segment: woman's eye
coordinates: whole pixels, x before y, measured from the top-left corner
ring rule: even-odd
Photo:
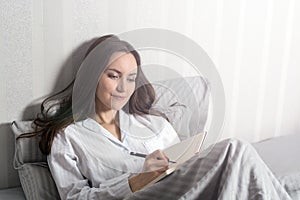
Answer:
[[[135,82],[136,78],[135,77],[133,78],[128,78],[127,80],[130,82]]]
[[[108,74],[108,77],[112,79],[118,79],[120,77],[118,75],[110,74]]]

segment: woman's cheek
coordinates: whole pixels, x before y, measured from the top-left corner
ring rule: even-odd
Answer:
[[[130,92],[130,96],[134,93],[135,89],[135,85],[134,83],[132,87],[131,85]]]

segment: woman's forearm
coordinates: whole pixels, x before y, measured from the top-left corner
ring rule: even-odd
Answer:
[[[145,186],[150,182],[156,178],[162,173],[164,172],[160,171],[152,171],[150,172],[145,172],[137,174],[138,175],[133,176],[128,179],[129,184],[132,191],[133,192],[137,191],[141,189]]]

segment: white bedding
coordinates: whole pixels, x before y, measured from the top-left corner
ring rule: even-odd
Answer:
[[[287,200],[291,199],[287,192],[260,158],[253,147],[250,144],[236,140],[227,140],[217,144],[204,158],[199,155],[195,156],[181,167],[180,169],[158,183],[148,188],[137,192],[132,196],[127,199],[203,199],[207,200],[211,199],[240,200],[258,200],[262,199],[283,200]]]
[[[254,144],[255,148],[263,160],[271,170],[279,181],[294,200],[300,200],[300,156],[299,158],[300,151],[300,135],[298,132],[297,134],[289,135],[268,139]]]

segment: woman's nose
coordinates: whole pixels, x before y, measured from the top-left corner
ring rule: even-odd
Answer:
[[[123,78],[118,81],[117,90],[119,92],[125,92],[126,90],[126,86],[127,88],[125,80]]]

